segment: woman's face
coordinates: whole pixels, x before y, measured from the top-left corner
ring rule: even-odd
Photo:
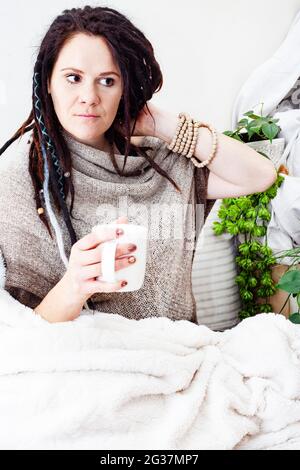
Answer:
[[[55,111],[62,127],[78,141],[102,150],[108,150],[108,145],[103,133],[111,126],[117,112],[123,89],[122,77],[118,66],[114,61],[113,57],[104,39],[99,36],[89,36],[83,33],[79,33],[65,43],[59,54],[53,69],[47,91],[51,94]],[[89,114],[97,116],[96,118],[79,116]]]

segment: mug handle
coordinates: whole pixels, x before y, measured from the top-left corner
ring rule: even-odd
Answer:
[[[102,276],[97,277],[97,280],[112,283],[116,282],[115,271],[115,259],[117,244],[117,240],[112,240],[107,242],[103,243],[102,254],[102,259],[101,263],[102,267]]]

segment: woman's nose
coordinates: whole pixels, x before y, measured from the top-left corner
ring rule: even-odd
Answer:
[[[100,100],[99,96],[93,86],[87,86],[81,89],[80,97],[80,101],[89,105],[96,104],[98,104]]]

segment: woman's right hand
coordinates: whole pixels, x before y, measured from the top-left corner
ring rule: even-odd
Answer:
[[[107,283],[96,280],[96,277],[101,276],[101,246],[104,242],[118,238],[117,233],[105,227],[102,234],[91,232],[76,242],[72,247],[68,265],[66,272],[60,280],[48,293],[34,311],[49,322],[60,322],[71,321],[75,319],[79,316],[83,306],[90,296],[98,292],[110,292],[117,291],[122,287],[122,281],[114,283]],[[134,245],[125,243],[117,245],[116,253],[115,270],[119,270],[130,265],[129,259]],[[127,217],[121,217],[116,220],[116,223],[128,223]],[[117,259],[122,256],[122,259]]]
[[[107,241],[117,239],[119,235],[112,229],[105,228],[97,233],[91,232],[76,242],[72,247],[69,259],[67,270],[63,278],[64,283],[67,283],[68,287],[67,291],[76,299],[83,304],[91,296],[95,293],[117,291],[126,285],[126,279],[113,283],[96,280],[97,277],[102,275],[101,266],[102,244]],[[135,261],[135,257],[130,254],[136,250],[136,245],[126,243],[118,243],[116,251],[115,272],[127,267]],[[128,223],[128,218],[124,216],[118,218],[114,223]],[[122,255],[122,259],[117,259],[121,257]]]

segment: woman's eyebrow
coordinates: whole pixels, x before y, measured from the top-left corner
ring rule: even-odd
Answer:
[[[72,70],[76,72],[81,73],[83,74],[84,72],[78,69],[72,67],[69,67],[61,69],[61,71],[68,70]],[[105,71],[107,72],[103,72],[99,74],[99,76],[111,74],[117,75],[119,77],[121,76],[117,73],[113,71]]]

